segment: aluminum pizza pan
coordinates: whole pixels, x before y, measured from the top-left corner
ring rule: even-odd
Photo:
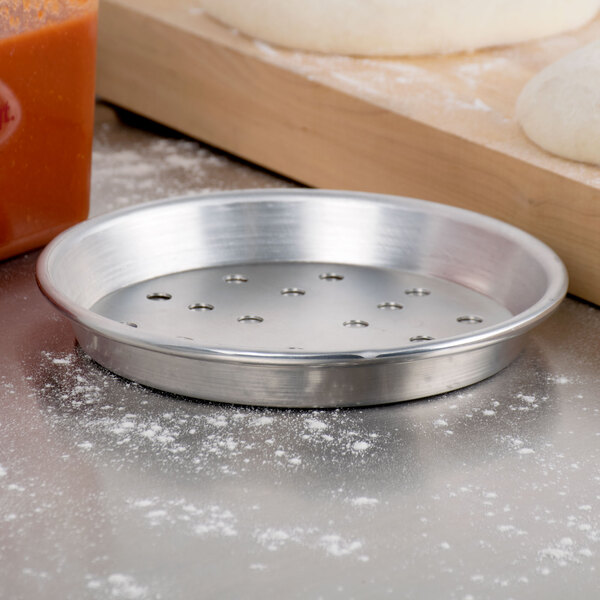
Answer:
[[[70,319],[80,346],[97,362],[123,377],[166,391],[206,400],[266,406],[297,407],[361,406],[410,400],[454,390],[493,375],[509,364],[523,348],[527,332],[557,309],[567,290],[567,272],[557,255],[541,241],[506,223],[470,211],[410,198],[323,190],[251,190],[171,199],[114,212],[77,225],[56,238],[41,254],[36,272],[42,292]]]

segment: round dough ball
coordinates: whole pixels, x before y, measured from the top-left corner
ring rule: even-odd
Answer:
[[[600,0],[198,0],[203,8],[211,15],[251,36],[287,47],[329,53],[360,55],[415,55],[454,52],[521,42],[577,28],[592,18],[600,8]]]
[[[600,164],[600,41],[597,41],[570,54],[547,67],[531,79],[522,91],[517,103],[517,118],[528,137],[534,142],[546,150],[557,155],[578,161]]]

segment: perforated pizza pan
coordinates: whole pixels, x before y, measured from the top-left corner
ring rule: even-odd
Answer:
[[[99,363],[119,375],[162,390],[213,401],[284,407],[324,407],[378,404],[418,398],[456,389],[490,376],[511,362],[523,347],[526,332],[555,310],[567,291],[567,272],[558,257],[543,243],[510,225],[469,211],[413,199],[368,194],[312,190],[260,190],[171,199],[113,213],[77,225],[55,239],[40,255],[37,274],[41,290],[71,321],[80,346]]]

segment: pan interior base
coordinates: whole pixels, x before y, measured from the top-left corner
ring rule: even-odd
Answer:
[[[512,316],[511,312],[495,300],[462,285],[432,276],[395,269],[328,263],[276,262],[263,264],[243,264],[204,268],[167,275],[136,283],[111,293],[95,303],[91,310],[131,328],[173,337],[174,344],[179,339],[196,342],[198,347],[247,351],[282,353],[349,353],[366,351],[380,353],[429,341],[470,334],[505,321]]]

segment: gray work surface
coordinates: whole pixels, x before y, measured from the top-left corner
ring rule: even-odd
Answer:
[[[557,313],[531,334],[525,351],[511,366],[480,384],[428,400],[364,409],[317,411],[261,409],[196,402],[150,390],[114,376],[91,361],[77,348],[70,326],[39,293],[34,278],[36,252],[0,263],[0,599],[36,599],[359,598],[507,599],[599,598],[600,590],[600,310],[568,298]],[[221,189],[289,186],[293,184],[171,133],[130,119],[122,123],[110,108],[99,105],[95,140],[92,215],[156,198]]]

